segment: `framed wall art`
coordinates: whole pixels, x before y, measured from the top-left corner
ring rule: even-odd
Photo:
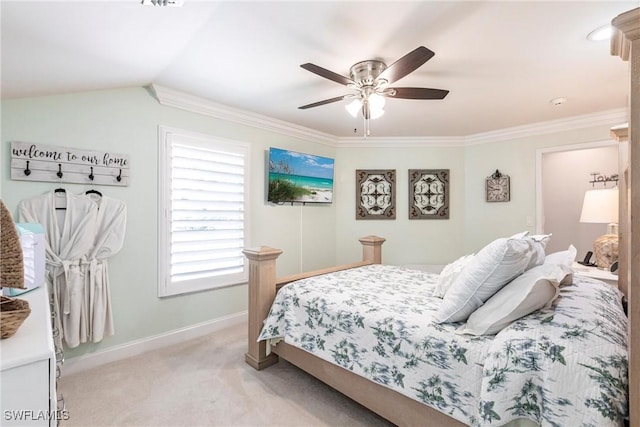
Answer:
[[[449,169],[409,169],[409,219],[449,219]]]
[[[356,170],[356,219],[388,220],[395,219],[396,215],[396,198],[395,194],[396,174],[396,170],[377,170]]]
[[[485,193],[487,202],[510,202],[510,176],[500,173],[497,168],[494,173],[486,178],[485,183]]]

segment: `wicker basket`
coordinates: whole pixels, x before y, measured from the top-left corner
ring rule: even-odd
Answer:
[[[17,229],[10,212],[2,200],[0,198],[0,287],[24,288],[24,270],[23,253]]]
[[[0,200],[0,287],[20,288],[24,288],[24,265],[22,249],[17,229],[10,212],[2,200]],[[12,336],[30,314],[31,310],[27,301],[3,296],[0,296],[0,339],[8,338]]]
[[[0,296],[0,339],[8,338],[15,334],[15,333],[29,315],[31,311],[28,302],[24,300],[2,296]]]

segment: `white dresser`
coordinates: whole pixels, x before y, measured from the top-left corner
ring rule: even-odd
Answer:
[[[31,313],[12,337],[0,341],[0,426],[56,426],[57,420],[62,414],[56,411],[57,404],[56,395],[56,358],[53,340],[49,300],[45,286],[40,287],[16,298],[29,301]]]

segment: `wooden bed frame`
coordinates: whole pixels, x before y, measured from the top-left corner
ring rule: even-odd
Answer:
[[[629,386],[629,427],[640,427],[640,7],[619,15],[611,21],[614,31],[611,43],[611,54],[629,62],[630,72],[628,123],[626,127],[612,129],[612,135],[620,142],[619,183],[620,204],[619,255],[619,288],[627,296],[629,324],[628,334]]]
[[[248,351],[245,356],[246,362],[256,369],[263,369],[277,362],[279,356],[295,365],[386,419],[399,426],[428,425],[447,427],[465,425],[460,422],[426,405],[316,357],[305,351],[282,342],[271,348],[273,352],[267,355],[266,342],[256,342],[278,289],[284,284],[304,278],[365,265],[381,263],[381,247],[385,239],[375,236],[360,238],[363,248],[362,262],[324,269],[276,279],[276,260],[283,251],[265,246],[255,249],[246,249],[244,252],[249,261],[249,296]],[[615,32],[611,45],[611,54],[630,62],[630,89],[629,122],[627,126],[612,129],[612,134],[620,143],[620,206],[619,287],[628,300],[629,329],[629,403],[630,411],[629,427],[640,427],[640,296],[636,297],[635,293],[640,293],[640,26],[640,7],[617,16],[612,22]],[[639,324],[632,328],[634,322]]]
[[[305,351],[282,342],[271,348],[271,353],[267,356],[265,341],[256,342],[278,289],[285,284],[304,278],[366,265],[381,263],[381,247],[386,239],[375,236],[368,236],[360,239],[363,249],[362,261],[355,263],[280,278],[276,279],[276,260],[283,251],[265,246],[255,249],[247,249],[243,252],[249,261],[249,296],[248,351],[245,356],[246,363],[259,370],[278,362],[278,356],[283,358],[386,419],[400,426],[428,425],[426,419],[430,425],[446,427],[464,426],[464,424],[428,406],[381,385],[359,376],[343,368],[320,359]]]

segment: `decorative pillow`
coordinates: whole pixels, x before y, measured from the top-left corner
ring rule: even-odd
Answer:
[[[506,285],[469,316],[466,325],[459,329],[460,333],[475,335],[492,335],[497,333],[512,322],[520,318],[544,307],[549,307],[558,296],[560,283],[571,277],[571,270],[563,264],[542,264],[526,271]]]
[[[464,321],[474,311],[507,283],[525,271],[530,262],[534,252],[532,240],[527,239],[499,238],[486,246],[474,256],[455,279],[445,295],[434,320],[438,323],[444,323]]]
[[[568,249],[564,251],[555,252],[550,254],[546,255],[544,263],[555,264],[561,264],[571,268],[577,254],[577,249],[571,244]]]
[[[464,255],[453,262],[445,266],[439,275],[438,281],[435,288],[434,295],[439,298],[443,298],[453,282],[468,263],[472,260],[474,255]]]
[[[517,233],[511,236],[510,237],[510,238],[515,239],[521,239],[526,237],[529,235],[529,231],[522,231],[524,232]]]
[[[545,259],[545,250],[548,243],[551,237],[551,233],[546,235],[529,235],[524,238],[526,239],[530,239],[532,243],[534,249],[534,253],[529,264],[527,267],[527,270],[543,263]]]

